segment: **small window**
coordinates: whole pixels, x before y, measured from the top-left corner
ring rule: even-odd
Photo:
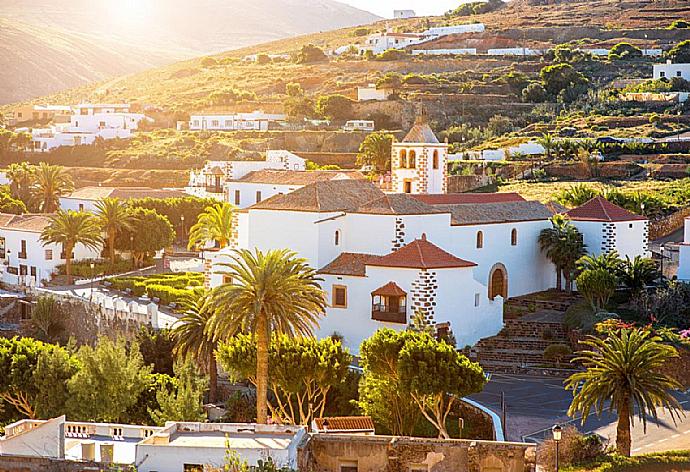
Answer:
[[[682,77],[682,73],[681,71],[677,71],[676,73],[676,77]]]
[[[400,151],[400,168],[406,168],[407,166],[407,151],[403,149],[403,150]]]
[[[217,120],[212,120],[212,127],[216,127],[215,128],[219,127],[219,121]]]
[[[511,244],[512,246],[516,246],[518,242],[518,234],[517,229],[513,228],[511,232]]]
[[[660,77],[662,78],[666,76],[666,75],[665,71],[660,71]]]
[[[27,247],[26,240],[21,240],[20,247],[20,252],[18,257],[22,259],[26,259],[27,257],[26,250],[27,252]]]
[[[234,201],[235,205],[240,205],[240,190],[235,190],[234,197]]]
[[[32,277],[36,277],[37,273],[37,268],[35,266],[31,266],[30,269],[30,274]]]
[[[339,472],[358,472],[358,465],[357,461],[343,461],[345,462],[340,462],[339,467]]]
[[[482,231],[478,231],[476,235],[476,248],[479,249],[483,248],[483,233]]]
[[[262,199],[262,192],[260,191],[256,191],[256,202],[259,203]]]
[[[412,192],[412,182],[408,180],[403,182],[403,192],[409,194],[413,193]]]
[[[104,128],[106,127],[106,122],[104,121],[100,121],[99,123],[99,127]]]
[[[82,212],[84,211],[84,204],[82,203],[80,203],[78,207],[79,211]]]
[[[631,222],[629,225],[629,228],[633,229],[631,228],[633,228],[633,224]]]
[[[339,246],[340,244],[340,231],[338,230],[336,230],[334,236],[334,244],[335,246]]]
[[[227,128],[231,128],[232,126],[232,121],[230,120],[226,120],[225,123],[225,127]]]
[[[412,149],[409,153],[408,161],[408,165],[407,167],[411,169],[415,169],[416,167],[416,152]]]
[[[333,285],[332,298],[332,306],[335,308],[347,308],[347,287],[340,285]]]
[[[52,260],[53,258],[53,251],[50,249],[46,249],[45,252],[45,260]]]
[[[435,150],[433,154],[432,165],[433,165],[433,169],[438,169],[439,167],[439,159],[438,150]]]
[[[222,277],[222,283],[225,284],[231,284],[233,283],[233,279],[231,275],[225,274]]]
[[[475,293],[474,300],[474,305],[475,307],[479,307],[480,303],[480,295],[479,293]]]
[[[27,275],[27,269],[28,269],[26,265],[20,265],[19,268],[19,275],[23,276]]]

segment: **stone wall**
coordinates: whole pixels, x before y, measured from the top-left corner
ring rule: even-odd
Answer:
[[[0,455],[0,472],[76,472],[111,471],[122,470],[122,466],[110,466],[106,464],[89,462],[77,462],[64,460],[35,457]]]
[[[471,191],[492,184],[494,179],[492,177],[484,175],[472,175],[468,176],[462,175],[449,175],[447,178],[447,189],[448,193],[462,193]]]
[[[341,465],[347,464],[356,465],[358,472],[408,472],[417,468],[434,472],[530,472],[535,470],[535,446],[521,443],[508,443],[488,441],[456,440],[445,440],[384,436],[324,435],[311,435],[298,449],[298,469],[302,472],[338,472]]]

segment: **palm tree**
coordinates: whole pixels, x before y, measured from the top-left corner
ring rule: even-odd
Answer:
[[[542,230],[539,236],[539,241],[540,247],[547,257],[556,267],[556,273],[557,277],[556,286],[557,290],[562,291],[561,277],[564,276],[566,283],[566,288],[569,293],[572,289],[572,280],[576,266],[577,261],[586,253],[582,235],[570,222],[564,215],[554,215],[551,219],[552,227]]]
[[[272,250],[264,253],[258,249],[254,252],[242,249],[233,251],[230,263],[222,264],[228,270],[221,273],[232,281],[215,288],[212,295],[216,310],[207,333],[217,339],[227,338],[241,332],[250,332],[255,335],[257,344],[256,386],[257,390],[257,423],[267,423],[267,395],[269,363],[268,350],[272,333],[294,336],[310,336],[320,317],[325,311],[325,296],[319,285],[315,270],[290,250]]]
[[[6,172],[6,175],[10,182],[10,190],[13,196],[23,201],[28,206],[31,199],[31,188],[34,181],[35,167],[30,165],[28,162],[23,162],[19,163],[14,163],[9,165]]]
[[[61,244],[65,255],[66,262],[65,267],[67,278],[67,283],[71,285],[74,282],[71,274],[71,266],[73,253],[74,249],[77,244],[82,244],[88,248],[97,249],[102,242],[101,231],[94,216],[90,213],[59,210],[56,214],[51,215],[49,224],[42,232],[40,239],[44,244]]]
[[[203,246],[209,242],[213,242],[222,249],[228,245],[232,237],[234,229],[234,223],[235,211],[233,206],[228,203],[220,203],[206,207],[205,211],[199,215],[197,222],[190,228],[188,248],[191,249],[195,247]]]
[[[566,389],[573,390],[573,399],[568,412],[571,417],[580,412],[583,424],[593,409],[599,416],[605,409],[618,414],[617,437],[616,441],[618,453],[629,457],[631,450],[631,437],[630,430],[636,411],[646,433],[647,416],[657,419],[656,407],[665,407],[670,411],[674,422],[680,406],[670,391],[679,389],[681,385],[675,380],[662,372],[663,366],[678,356],[676,349],[661,342],[661,338],[641,329],[624,329],[619,332],[610,332],[605,339],[590,336],[583,343],[590,349],[580,352],[573,362],[581,362],[586,370],[572,375],[566,380]]]
[[[174,351],[175,355],[185,358],[191,358],[205,367],[202,369],[208,372],[210,380],[209,385],[209,402],[214,403],[217,397],[217,376],[216,351],[219,341],[208,334],[209,322],[214,312],[208,292],[195,298],[186,301],[184,305],[185,310],[184,314],[172,330],[172,336],[175,343]]]
[[[657,268],[656,262],[652,259],[636,256],[631,260],[628,255],[620,266],[619,275],[622,282],[626,287],[630,288],[633,294],[641,292],[644,288],[655,280],[659,275]]]
[[[63,195],[73,190],[74,186],[72,180],[63,167],[49,164],[42,162],[36,167],[35,174],[34,197],[38,204],[39,210],[45,213],[54,213],[59,207],[59,198]]]
[[[591,255],[586,255],[580,258],[577,262],[577,267],[579,271],[604,269],[604,270],[617,275],[623,263],[617,251],[615,250],[606,253],[595,256]]]
[[[541,145],[544,149],[544,153],[547,160],[551,160],[551,156],[557,145],[557,144],[552,134],[548,133],[544,133],[542,136],[536,139],[536,142]]]
[[[118,233],[122,231],[131,231],[133,226],[134,218],[127,210],[127,206],[117,198],[105,198],[96,202],[96,218],[101,229],[106,235],[110,260],[111,264],[115,264],[115,241]]]
[[[390,168],[390,162],[392,149],[393,135],[382,132],[376,132],[368,135],[360,145],[357,160],[358,165],[372,165],[379,172],[384,172]]]

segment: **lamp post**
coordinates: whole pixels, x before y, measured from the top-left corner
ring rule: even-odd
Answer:
[[[90,296],[89,301],[92,302],[93,296],[94,285],[94,281],[95,273],[94,274],[95,267],[95,263],[91,261],[90,265],[91,275],[91,279]]]
[[[134,235],[131,235],[130,238],[130,253],[132,261],[132,267],[136,269],[135,265],[136,266],[134,254]]]
[[[184,215],[181,215],[180,220],[181,218],[181,226],[182,232],[181,230],[182,235],[182,239],[184,242],[185,231],[185,227],[184,223],[185,219]]]
[[[562,434],[562,430],[561,426],[557,424],[553,426],[552,431],[553,437],[556,447],[555,460],[556,472],[559,472],[559,443],[561,439]]]

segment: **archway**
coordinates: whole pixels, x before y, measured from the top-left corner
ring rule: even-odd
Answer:
[[[505,299],[508,295],[508,277],[506,267],[502,264],[499,263],[493,266],[489,274],[489,284],[488,288],[489,298],[492,300],[499,295]]]

